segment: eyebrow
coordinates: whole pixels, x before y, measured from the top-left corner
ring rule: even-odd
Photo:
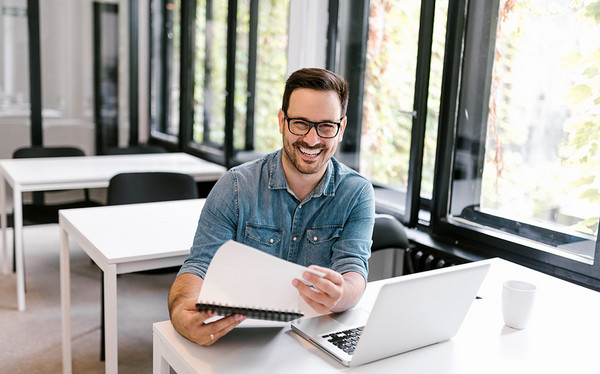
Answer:
[[[341,117],[337,120],[332,120],[330,119],[318,121],[313,121],[301,116],[299,117],[291,116],[288,114],[286,114],[289,119],[300,119],[308,122],[317,123],[322,123],[326,122],[331,123],[337,123],[341,121],[344,117],[344,116]]]

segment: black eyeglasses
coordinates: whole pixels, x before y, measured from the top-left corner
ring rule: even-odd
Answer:
[[[328,139],[336,137],[339,131],[341,125],[341,121],[344,117],[340,118],[339,122],[328,121],[318,122],[312,122],[304,119],[298,118],[289,118],[285,112],[284,114],[284,118],[287,122],[289,131],[293,134],[299,136],[303,136],[309,133],[312,128],[314,127],[318,136],[322,138]]]

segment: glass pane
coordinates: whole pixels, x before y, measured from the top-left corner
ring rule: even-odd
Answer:
[[[222,149],[224,144],[226,84],[227,36],[227,2],[208,0],[201,0],[197,2],[196,15],[196,39],[194,75],[194,108],[193,139],[195,143],[215,146]]]
[[[600,17],[600,9],[596,1],[502,1],[497,10],[497,24],[492,51],[481,51],[479,57],[492,56],[486,76],[490,99],[485,101],[481,123],[472,130],[465,129],[469,119],[458,120],[464,134],[473,130],[471,139],[458,138],[456,160],[467,159],[470,169],[455,168],[452,203],[452,212],[456,215],[480,220],[491,226],[500,219],[515,223],[508,231],[544,244],[544,249],[586,262],[593,259],[600,209],[600,77]],[[486,150],[475,150],[480,147],[472,139],[480,139]],[[458,118],[472,116],[473,112],[461,111]],[[474,174],[478,180],[469,181],[469,174]]]
[[[270,153],[281,147],[281,135],[278,128],[277,115],[280,108],[286,79],[288,40],[289,14],[289,1],[271,0],[260,0],[259,6],[256,79],[254,123],[255,131],[255,150],[262,153]]]
[[[369,24],[363,105],[363,114],[360,159],[360,172],[374,182],[405,191],[407,186],[412,122],[412,116],[419,30],[420,2],[406,2],[391,4],[387,1],[377,0],[370,2]]]
[[[27,0],[22,0],[4,1],[1,7],[0,22],[0,158],[11,158],[14,150],[22,146],[28,146],[30,141],[30,109],[29,76],[28,32],[27,25]]]
[[[180,67],[181,45],[181,0],[151,0],[151,7],[152,36],[151,45],[150,109],[151,129],[153,136],[175,142],[179,133],[180,111]]]
[[[448,0],[437,0],[435,3],[435,12],[430,69],[430,76],[428,92],[428,107],[423,160],[423,164],[421,186],[421,197],[430,199],[432,194],[435,162],[435,155],[437,147],[437,138],[439,114],[444,58],[447,16],[448,10]]]
[[[88,155],[96,154],[94,111],[94,49],[92,45],[94,38],[94,12],[93,3],[80,4],[76,1],[39,1],[41,50],[41,74],[43,130],[43,145],[48,146],[75,146],[81,148]],[[107,106],[114,112],[106,115],[113,117],[114,133],[118,131],[117,109],[118,103],[116,97],[118,89],[115,83],[118,77],[118,6],[106,5],[113,10],[104,13],[100,19],[102,30],[100,46],[103,52],[103,66],[114,80],[102,80],[104,92],[115,100]]]

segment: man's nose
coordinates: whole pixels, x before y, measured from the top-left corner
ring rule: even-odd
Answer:
[[[316,127],[314,127],[310,129],[308,133],[304,135],[304,140],[309,146],[313,146],[319,143],[320,143],[320,138],[318,134],[317,135]]]

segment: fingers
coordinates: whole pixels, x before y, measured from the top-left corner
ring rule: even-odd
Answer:
[[[338,302],[342,298],[344,279],[342,275],[332,270],[312,265],[310,268],[326,273],[324,277],[320,277],[310,272],[303,272],[303,279],[313,285],[313,288],[295,279],[293,285],[298,289],[301,296],[314,310],[320,313],[325,313],[330,311]]]
[[[213,344],[232,330],[244,320],[245,320],[245,316],[239,315],[234,315],[220,319],[217,321],[206,324],[203,326],[205,331],[204,336],[204,343],[201,345],[209,346]]]
[[[343,276],[339,273],[333,270],[326,268],[320,267],[312,264],[309,268],[325,273],[325,276],[321,277],[310,272],[303,272],[303,279],[311,283],[317,289],[328,294],[333,294],[337,292],[339,288],[343,287],[344,280]]]
[[[312,309],[321,314],[324,314],[329,312],[333,306],[334,303],[327,301],[331,299],[326,299],[322,301],[317,301],[314,294],[321,292],[311,288],[305,285],[300,282],[297,282],[301,284],[296,286],[299,290],[299,294],[301,297]]]

